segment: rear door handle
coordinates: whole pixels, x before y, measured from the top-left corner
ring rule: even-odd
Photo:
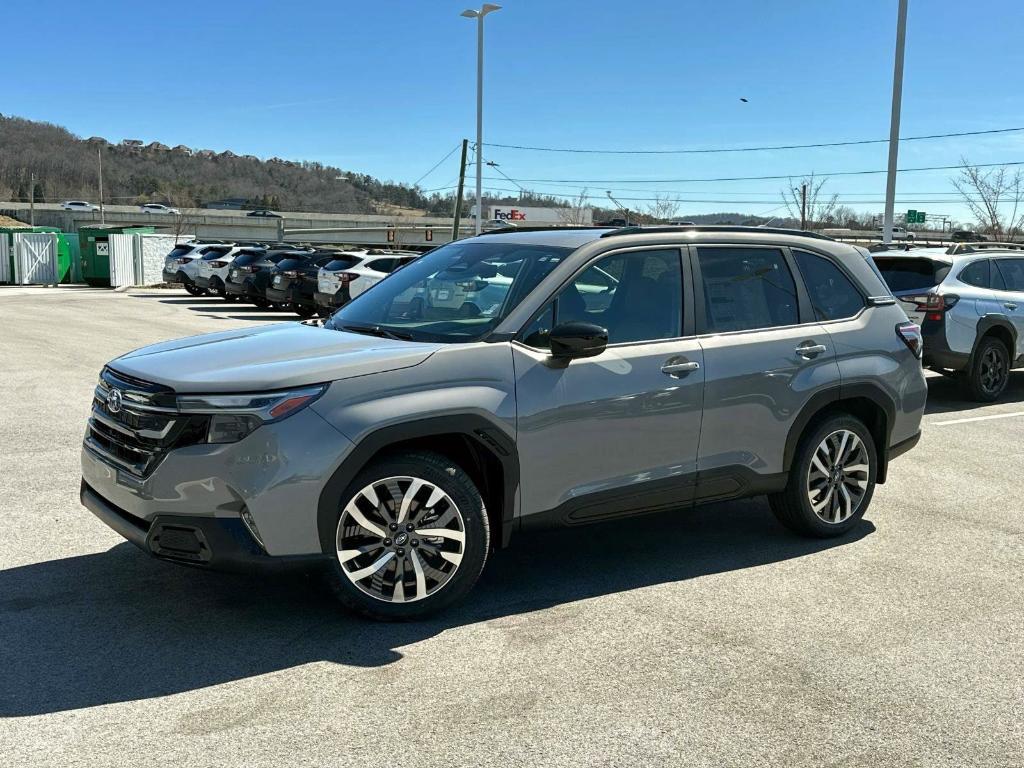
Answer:
[[[687,362],[666,363],[661,367],[661,371],[666,374],[674,376],[681,375],[698,370],[700,366],[699,362],[693,361],[685,361]]]
[[[1018,305],[1016,303],[1008,302],[1003,304],[1006,309],[1013,310],[1017,309]]]
[[[796,347],[795,351],[797,355],[808,358],[812,358],[826,351],[826,346],[822,344],[807,344]]]

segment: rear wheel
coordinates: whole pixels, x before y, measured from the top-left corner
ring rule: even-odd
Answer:
[[[189,282],[185,282],[183,286],[186,292],[193,296],[201,296],[206,294],[206,290],[199,287],[193,283]]]
[[[867,510],[874,490],[877,471],[877,450],[870,432],[858,418],[843,414],[829,417],[802,438],[791,468],[786,490],[769,496],[770,508],[781,523],[795,532],[819,538],[839,536],[857,524]]]
[[[411,452],[374,462],[357,476],[344,495],[336,517],[332,566],[328,572],[329,584],[340,601],[349,609],[378,620],[411,620],[435,613],[465,596],[475,584],[485,564],[489,545],[489,527],[482,497],[466,471],[440,454],[428,452]]]
[[[998,399],[1006,387],[1009,379],[1010,362],[1009,353],[1005,345],[999,339],[989,336],[981,340],[974,354],[971,368],[966,378],[966,383],[970,396],[975,400],[981,402],[992,402]]]

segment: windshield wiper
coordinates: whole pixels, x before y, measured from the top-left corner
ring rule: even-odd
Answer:
[[[412,340],[413,336],[407,333],[394,331],[378,325],[370,326],[346,325],[334,326],[339,330],[397,340]]]

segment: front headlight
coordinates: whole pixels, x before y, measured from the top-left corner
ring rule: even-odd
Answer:
[[[282,420],[311,404],[326,391],[327,385],[323,384],[290,390],[265,393],[201,395],[182,395],[177,398],[178,409],[186,414],[210,414],[206,443],[229,443],[241,440],[263,424]]]

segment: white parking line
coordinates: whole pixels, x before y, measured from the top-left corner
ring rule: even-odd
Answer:
[[[1024,411],[1018,412],[974,417],[934,422],[931,426],[939,426],[950,425],[981,421],[1018,417],[1024,416]]]

